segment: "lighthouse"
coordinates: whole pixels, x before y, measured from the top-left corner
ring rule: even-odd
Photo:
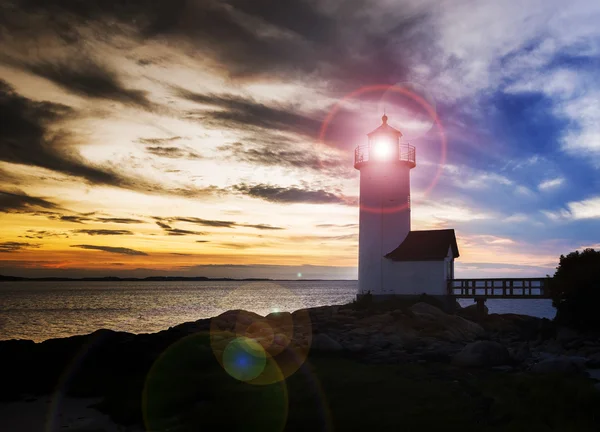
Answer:
[[[360,173],[359,255],[358,259],[359,295],[368,293],[377,296],[429,294],[435,296],[446,296],[448,281],[454,277],[454,259],[459,256],[454,229],[411,231],[410,171],[416,167],[416,148],[403,140],[403,133],[388,123],[388,118],[384,113],[381,126],[367,134],[367,144],[358,146],[355,150],[354,166]]]

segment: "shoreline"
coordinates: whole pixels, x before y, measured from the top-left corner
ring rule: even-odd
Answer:
[[[135,334],[102,330],[85,335],[39,342],[16,340],[0,342],[0,354],[8,365],[1,373],[4,384],[1,398],[4,402],[17,401],[58,391],[69,397],[101,398],[98,409],[120,425],[141,426],[142,394],[162,367],[166,379],[155,384],[178,403],[165,406],[156,422],[162,422],[176,414],[179,423],[188,424],[191,410],[216,421],[228,394],[246,400],[247,393],[272,391],[273,387],[240,383],[224,370],[224,352],[231,341],[242,335],[254,339],[278,364],[290,393],[306,374],[315,374],[324,387],[336,422],[353,416],[336,403],[346,393],[358,395],[364,391],[361,376],[376,376],[387,381],[401,380],[403,385],[412,387],[423,378],[432,382],[431,387],[414,387],[416,393],[433,391],[438,386],[453,394],[455,384],[474,381],[471,386],[493,386],[499,392],[513,392],[512,386],[525,381],[533,388],[549,380],[557,385],[576,386],[569,391],[594,391],[594,378],[600,378],[600,341],[596,336],[584,335],[557,326],[547,319],[513,314],[492,314],[479,319],[474,314],[475,307],[460,308],[455,316],[447,314],[432,304],[420,303],[364,306],[357,303],[335,306],[324,306],[263,316],[240,310],[229,311],[212,318],[179,324],[157,333]],[[294,413],[303,412],[304,402],[291,402],[290,415],[300,424],[306,420]],[[294,369],[285,354],[292,351],[303,360]],[[198,394],[196,389],[208,386],[211,392]],[[304,390],[293,390],[306,399],[310,396]],[[485,393],[482,387],[477,394],[478,399]],[[346,381],[344,392],[337,389]]]

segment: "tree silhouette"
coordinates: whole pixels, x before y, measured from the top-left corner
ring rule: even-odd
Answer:
[[[556,322],[582,330],[600,329],[600,282],[600,251],[589,248],[582,251],[570,252],[567,256],[561,255],[559,264],[550,285],[550,289],[554,307],[557,309]]]

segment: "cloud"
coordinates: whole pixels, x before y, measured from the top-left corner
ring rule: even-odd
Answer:
[[[546,180],[542,182],[538,185],[538,189],[545,191],[558,188],[559,187],[564,184],[565,180],[564,178],[560,177],[552,179]]]
[[[49,219],[60,220],[60,221],[76,223],[83,224],[87,222],[93,221],[94,219],[87,216],[81,215],[51,215],[50,214]]]
[[[253,197],[276,203],[296,203],[319,204],[329,204],[356,205],[357,201],[356,197],[348,197],[341,194],[337,194],[320,189],[313,190],[297,186],[284,187],[266,184],[258,184],[250,185],[243,183],[231,187],[238,192]]]
[[[39,230],[29,229],[20,237],[34,239],[41,239],[54,237],[63,238],[69,238],[68,233],[43,230]]]
[[[554,211],[546,210],[542,210],[542,212],[545,216],[554,221],[565,221],[589,219],[600,219],[600,197],[594,197],[585,200],[569,202],[567,205],[567,209],[561,209]]]
[[[128,105],[133,105],[147,109],[152,107],[152,103],[148,100],[146,92],[127,88],[121,81],[117,72],[89,57],[84,53],[79,52],[71,55],[68,60],[44,60],[27,62],[13,61],[9,62],[29,72],[49,80],[68,91],[82,97],[92,99],[103,99]]]
[[[170,225],[157,219],[156,224],[164,230],[168,235],[173,236],[196,235],[206,235],[206,232],[201,232],[181,229],[173,228]]]
[[[104,251],[109,253],[125,255],[140,256],[147,256],[148,254],[144,252],[128,248],[120,247],[103,246],[82,244],[80,245],[71,245],[71,247],[84,249],[91,250],[97,250]]]
[[[286,228],[271,225],[267,224],[238,224],[238,226],[241,226],[253,228],[261,230],[283,230]]]
[[[203,124],[219,128],[244,128],[249,126],[278,131],[287,131],[315,138],[321,125],[321,121],[298,113],[279,106],[269,106],[251,99],[229,94],[218,95],[197,93],[181,88],[175,88],[175,94],[181,98],[212,108],[188,112],[187,118],[201,120]]]
[[[58,205],[44,198],[30,196],[20,191],[9,192],[0,190],[0,212],[10,213],[17,212],[15,213],[28,212],[39,210],[40,208],[53,210],[61,208]]]
[[[145,148],[147,152],[156,156],[174,159],[202,159],[202,156],[192,150],[184,149],[177,147],[168,147],[153,146]]]
[[[31,248],[37,248],[40,246],[37,244],[33,244],[25,242],[2,242],[0,245],[0,253],[8,253],[19,252],[19,251]]]
[[[182,139],[182,137],[178,136],[172,136],[174,137],[162,138],[140,138],[136,141],[142,144],[149,145],[153,145],[153,146],[165,144]]]
[[[124,180],[113,172],[91,166],[70,148],[75,141],[72,135],[60,129],[60,123],[70,116],[74,115],[74,110],[66,105],[46,101],[38,102],[24,97],[16,93],[11,86],[4,81],[0,80],[0,118],[2,118],[2,132],[0,136],[0,160],[12,163],[36,166],[71,175],[84,178],[94,184],[124,185]]]
[[[137,219],[127,218],[105,217],[100,217],[95,219],[95,221],[105,223],[126,224],[133,224],[144,223],[144,221]]]
[[[114,235],[133,235],[134,233],[128,230],[122,230],[100,229],[80,229],[78,230],[73,230],[72,233],[82,234],[86,234],[91,236],[95,236],[97,235],[101,236]]]
[[[255,165],[276,166],[303,170],[308,169],[335,177],[353,178],[357,175],[355,171],[348,169],[350,163],[347,156],[343,157],[327,154],[325,150],[299,143],[285,144],[285,140],[281,139],[262,140],[260,145],[245,145],[239,142],[219,146],[218,150],[227,154],[230,159]]]

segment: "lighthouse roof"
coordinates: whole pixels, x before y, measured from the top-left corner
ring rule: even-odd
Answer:
[[[387,134],[391,134],[397,136],[398,138],[402,136],[403,134],[398,130],[392,127],[387,123],[388,119],[387,115],[384,114],[382,117],[382,124],[378,128],[367,134],[367,136],[371,137],[372,135]]]
[[[411,231],[400,245],[394,250],[386,255],[385,257],[394,261],[423,261],[442,260],[446,258],[451,247],[453,258],[459,258],[459,253],[454,229],[444,229],[442,230]]]

